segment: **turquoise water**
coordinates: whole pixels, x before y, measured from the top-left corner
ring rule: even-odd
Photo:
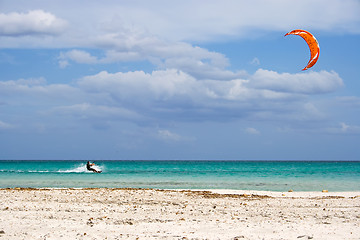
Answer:
[[[86,171],[85,161],[0,161],[0,188],[25,187],[52,187],[56,188],[65,187],[83,188],[81,187],[138,188],[179,189],[227,189],[250,190],[285,191],[292,189],[296,191],[320,191],[324,189],[331,191],[360,191],[360,162],[290,161],[171,161],[97,161],[96,163],[103,172],[99,174]]]

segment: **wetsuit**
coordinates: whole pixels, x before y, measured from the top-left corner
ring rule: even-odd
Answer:
[[[92,168],[90,162],[88,161],[86,165],[88,171],[98,172],[96,169]]]

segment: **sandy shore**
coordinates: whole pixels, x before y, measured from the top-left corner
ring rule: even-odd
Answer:
[[[301,239],[360,239],[360,192],[347,193],[267,192],[219,190],[204,191],[147,190],[141,189],[0,189],[0,239]]]

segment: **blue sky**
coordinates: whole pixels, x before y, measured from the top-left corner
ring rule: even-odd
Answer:
[[[360,0],[249,1],[189,1],[140,0],[132,1],[56,1],[37,0],[33,1],[1,0],[0,8],[0,159],[164,159],[285,160],[360,160],[359,144],[360,140]],[[302,71],[309,59],[309,50],[304,40],[297,36],[283,36],[292,29],[305,29],[314,34],[320,45],[320,56],[316,65],[308,71]]]

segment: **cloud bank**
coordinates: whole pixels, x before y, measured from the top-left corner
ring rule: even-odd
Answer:
[[[131,49],[132,44],[138,45],[153,44],[155,38],[173,42],[204,42],[225,41],[231,39],[251,39],[262,37],[270,32],[287,32],[295,26],[301,26],[311,31],[325,31],[334,34],[351,33],[360,34],[360,3],[356,0],[333,0],[330,5],[327,0],[306,0],[295,2],[285,0],[273,1],[260,0],[250,1],[227,0],[220,3],[214,0],[206,1],[177,0],[169,2],[162,0],[121,2],[110,0],[105,4],[95,1],[83,1],[55,0],[50,4],[46,1],[29,2],[24,0],[17,1],[3,1],[0,16],[0,36],[50,35],[62,33],[62,37],[54,41],[48,41],[45,37],[41,41],[27,38],[18,39],[14,42],[4,38],[0,46],[22,47],[25,43],[40,47],[99,47],[105,49],[112,45],[121,45]],[[126,35],[144,35],[148,37],[134,38],[135,42],[131,41],[122,42]],[[125,57],[142,58],[135,51]],[[82,9],[85,4],[87,6],[86,11],[82,11],[80,19],[78,9]],[[18,9],[31,9],[26,12],[18,11]],[[117,54],[117,58],[124,57]],[[119,43],[113,42],[117,39]]]
[[[171,121],[178,122],[226,121],[239,119],[258,120],[275,120],[279,119],[293,121],[315,120],[324,117],[314,104],[309,103],[309,96],[335,91],[343,85],[342,80],[335,72],[322,71],[318,73],[311,72],[298,74],[286,74],[260,69],[246,78],[239,78],[228,80],[221,79],[215,80],[200,80],[189,74],[176,69],[167,69],[165,70],[155,70],[150,73],[146,73],[142,71],[110,73],[106,71],[84,77],[80,79],[72,86],[65,84],[49,84],[43,79],[34,79],[0,82],[0,92],[2,96],[8,96],[7,101],[36,108],[45,114],[87,121],[131,121],[139,124]],[[280,88],[277,83],[278,78],[282,81],[290,81],[294,84]],[[304,87],[300,82],[304,80]],[[28,97],[33,98],[30,102]]]

